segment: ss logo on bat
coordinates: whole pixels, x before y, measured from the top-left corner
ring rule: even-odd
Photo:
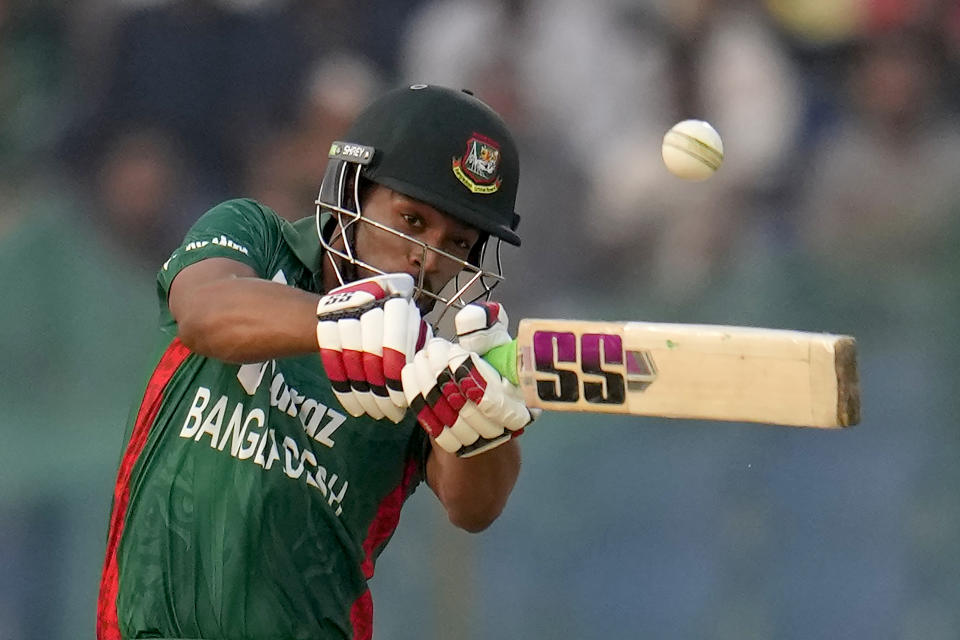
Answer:
[[[532,335],[535,370],[548,376],[537,376],[536,385],[539,399],[550,402],[578,402],[582,395],[586,402],[593,404],[625,404],[627,391],[644,391],[656,378],[656,366],[648,351],[624,350],[621,336],[614,334],[586,333],[579,336],[572,332],[537,331]]]

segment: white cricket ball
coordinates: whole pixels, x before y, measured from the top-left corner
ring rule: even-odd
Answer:
[[[723,144],[720,136],[710,124],[703,120],[689,119],[677,123],[665,134],[662,145],[662,158],[669,171],[682,179],[693,181],[702,181],[710,178],[723,162]]]

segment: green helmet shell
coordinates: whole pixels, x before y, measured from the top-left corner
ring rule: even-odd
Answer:
[[[518,246],[521,238],[515,233],[520,218],[514,210],[519,179],[519,157],[513,138],[501,117],[486,104],[466,91],[420,84],[388,92],[365,109],[357,118],[343,139],[345,143],[373,147],[373,158],[363,164],[362,176],[430,205],[484,232]]]

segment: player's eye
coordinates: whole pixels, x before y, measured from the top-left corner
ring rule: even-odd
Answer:
[[[404,213],[400,215],[411,229],[421,230],[424,226],[423,219],[419,216],[414,214]]]

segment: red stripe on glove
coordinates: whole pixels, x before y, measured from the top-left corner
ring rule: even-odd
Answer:
[[[439,420],[446,426],[452,426],[456,421],[459,416],[459,411],[454,409],[448,402],[444,394],[440,388],[435,386],[429,393],[425,400]]]
[[[422,395],[418,394],[411,403],[411,407],[414,411],[420,424],[429,434],[433,438],[437,437],[442,431],[445,425],[438,419],[424,399]]]
[[[346,371],[348,379],[352,387],[359,391],[369,391],[369,385],[365,377],[362,352],[350,349],[342,350],[344,367]]]
[[[384,347],[382,360],[383,374],[386,386],[392,389],[402,391],[401,372],[406,362],[406,357],[404,353],[390,348]]]
[[[383,358],[375,354],[363,351],[362,356],[363,371],[366,379],[372,386],[385,388],[385,379]]]
[[[386,292],[378,283],[370,281],[362,281],[360,282],[352,283],[335,289],[335,293],[340,293],[360,291],[366,292],[373,296],[376,299],[380,299],[386,296]]]
[[[486,313],[486,326],[490,327],[496,323],[499,317],[501,309],[501,305],[499,303],[486,301],[483,301],[475,303],[483,307]]]
[[[419,333],[418,338],[416,344],[415,351],[421,350],[424,346],[427,340],[430,336],[428,332],[429,328],[425,321],[421,320],[420,322]]]
[[[348,382],[348,377],[344,367],[341,352],[329,349],[321,349],[321,358],[328,378],[335,387],[338,383],[342,384]]]
[[[471,357],[456,369],[455,375],[458,385],[464,394],[472,401],[478,405],[482,399],[487,385],[487,381],[477,369]]]
[[[454,374],[448,368],[439,374],[437,379],[437,383],[451,408],[459,414],[460,411],[467,402],[467,398],[463,394],[454,378]]]

